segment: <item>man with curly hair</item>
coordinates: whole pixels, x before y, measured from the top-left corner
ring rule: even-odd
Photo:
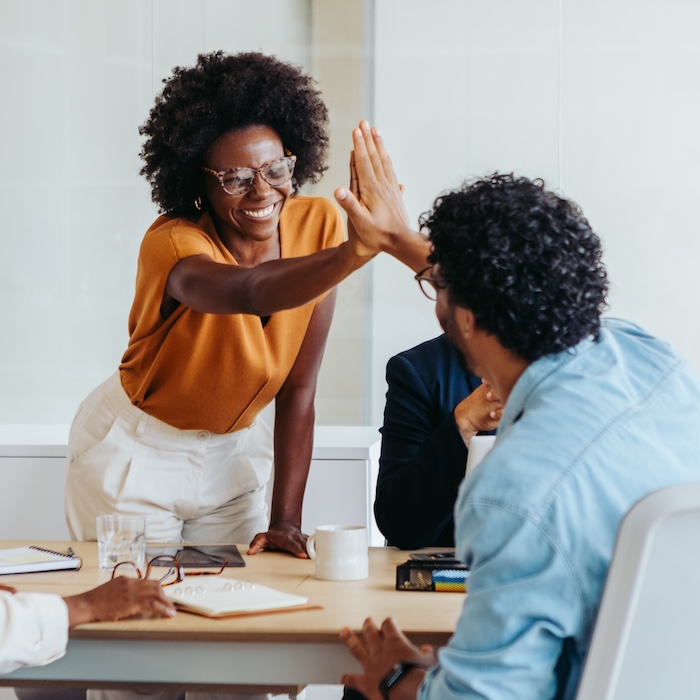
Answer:
[[[456,552],[471,569],[464,608],[448,645],[438,651],[413,646],[390,618],[379,626],[367,619],[360,634],[344,628],[340,636],[363,667],[363,674],[347,674],[342,681],[370,698],[473,699],[575,698],[621,517],[644,495],[670,485],[700,481],[700,379],[670,346],[628,321],[602,317],[608,285],[600,241],[576,204],[546,189],[542,181],[496,174],[438,198],[421,223],[432,244],[431,268],[418,275],[436,288],[436,313],[446,333],[473,372],[487,381],[505,404],[494,447],[461,486],[455,510]],[[381,140],[356,133],[355,158],[362,196],[375,199],[394,186],[375,165],[383,162]],[[344,191],[342,200],[360,236],[376,233],[374,215],[351,193]],[[386,218],[380,225],[384,233],[392,229]]]

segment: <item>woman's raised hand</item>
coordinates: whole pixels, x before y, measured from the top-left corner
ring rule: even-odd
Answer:
[[[375,255],[381,251],[391,251],[397,244],[397,238],[412,234],[403,202],[402,189],[395,175],[392,163],[378,129],[363,121],[353,132],[353,150],[350,161],[350,188],[340,187],[335,190],[335,198],[348,215],[348,231],[349,241],[356,255],[366,257]]]

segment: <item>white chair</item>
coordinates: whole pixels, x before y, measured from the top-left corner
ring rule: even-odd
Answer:
[[[588,656],[576,700],[697,700],[700,696],[700,483],[662,489],[644,497],[631,508],[621,523]]]

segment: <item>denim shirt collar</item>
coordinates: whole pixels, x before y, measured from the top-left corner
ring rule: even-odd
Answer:
[[[505,405],[497,433],[499,435],[506,433],[510,427],[518,421],[525,411],[530,400],[537,390],[548,378],[562,367],[588,351],[595,345],[595,341],[590,337],[580,342],[574,347],[556,354],[547,355],[530,364],[517,380]]]

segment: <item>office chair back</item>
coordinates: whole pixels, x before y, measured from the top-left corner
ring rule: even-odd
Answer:
[[[646,496],[636,503],[622,520],[578,693],[577,700],[698,700],[700,696],[700,484],[689,484],[662,489]]]

